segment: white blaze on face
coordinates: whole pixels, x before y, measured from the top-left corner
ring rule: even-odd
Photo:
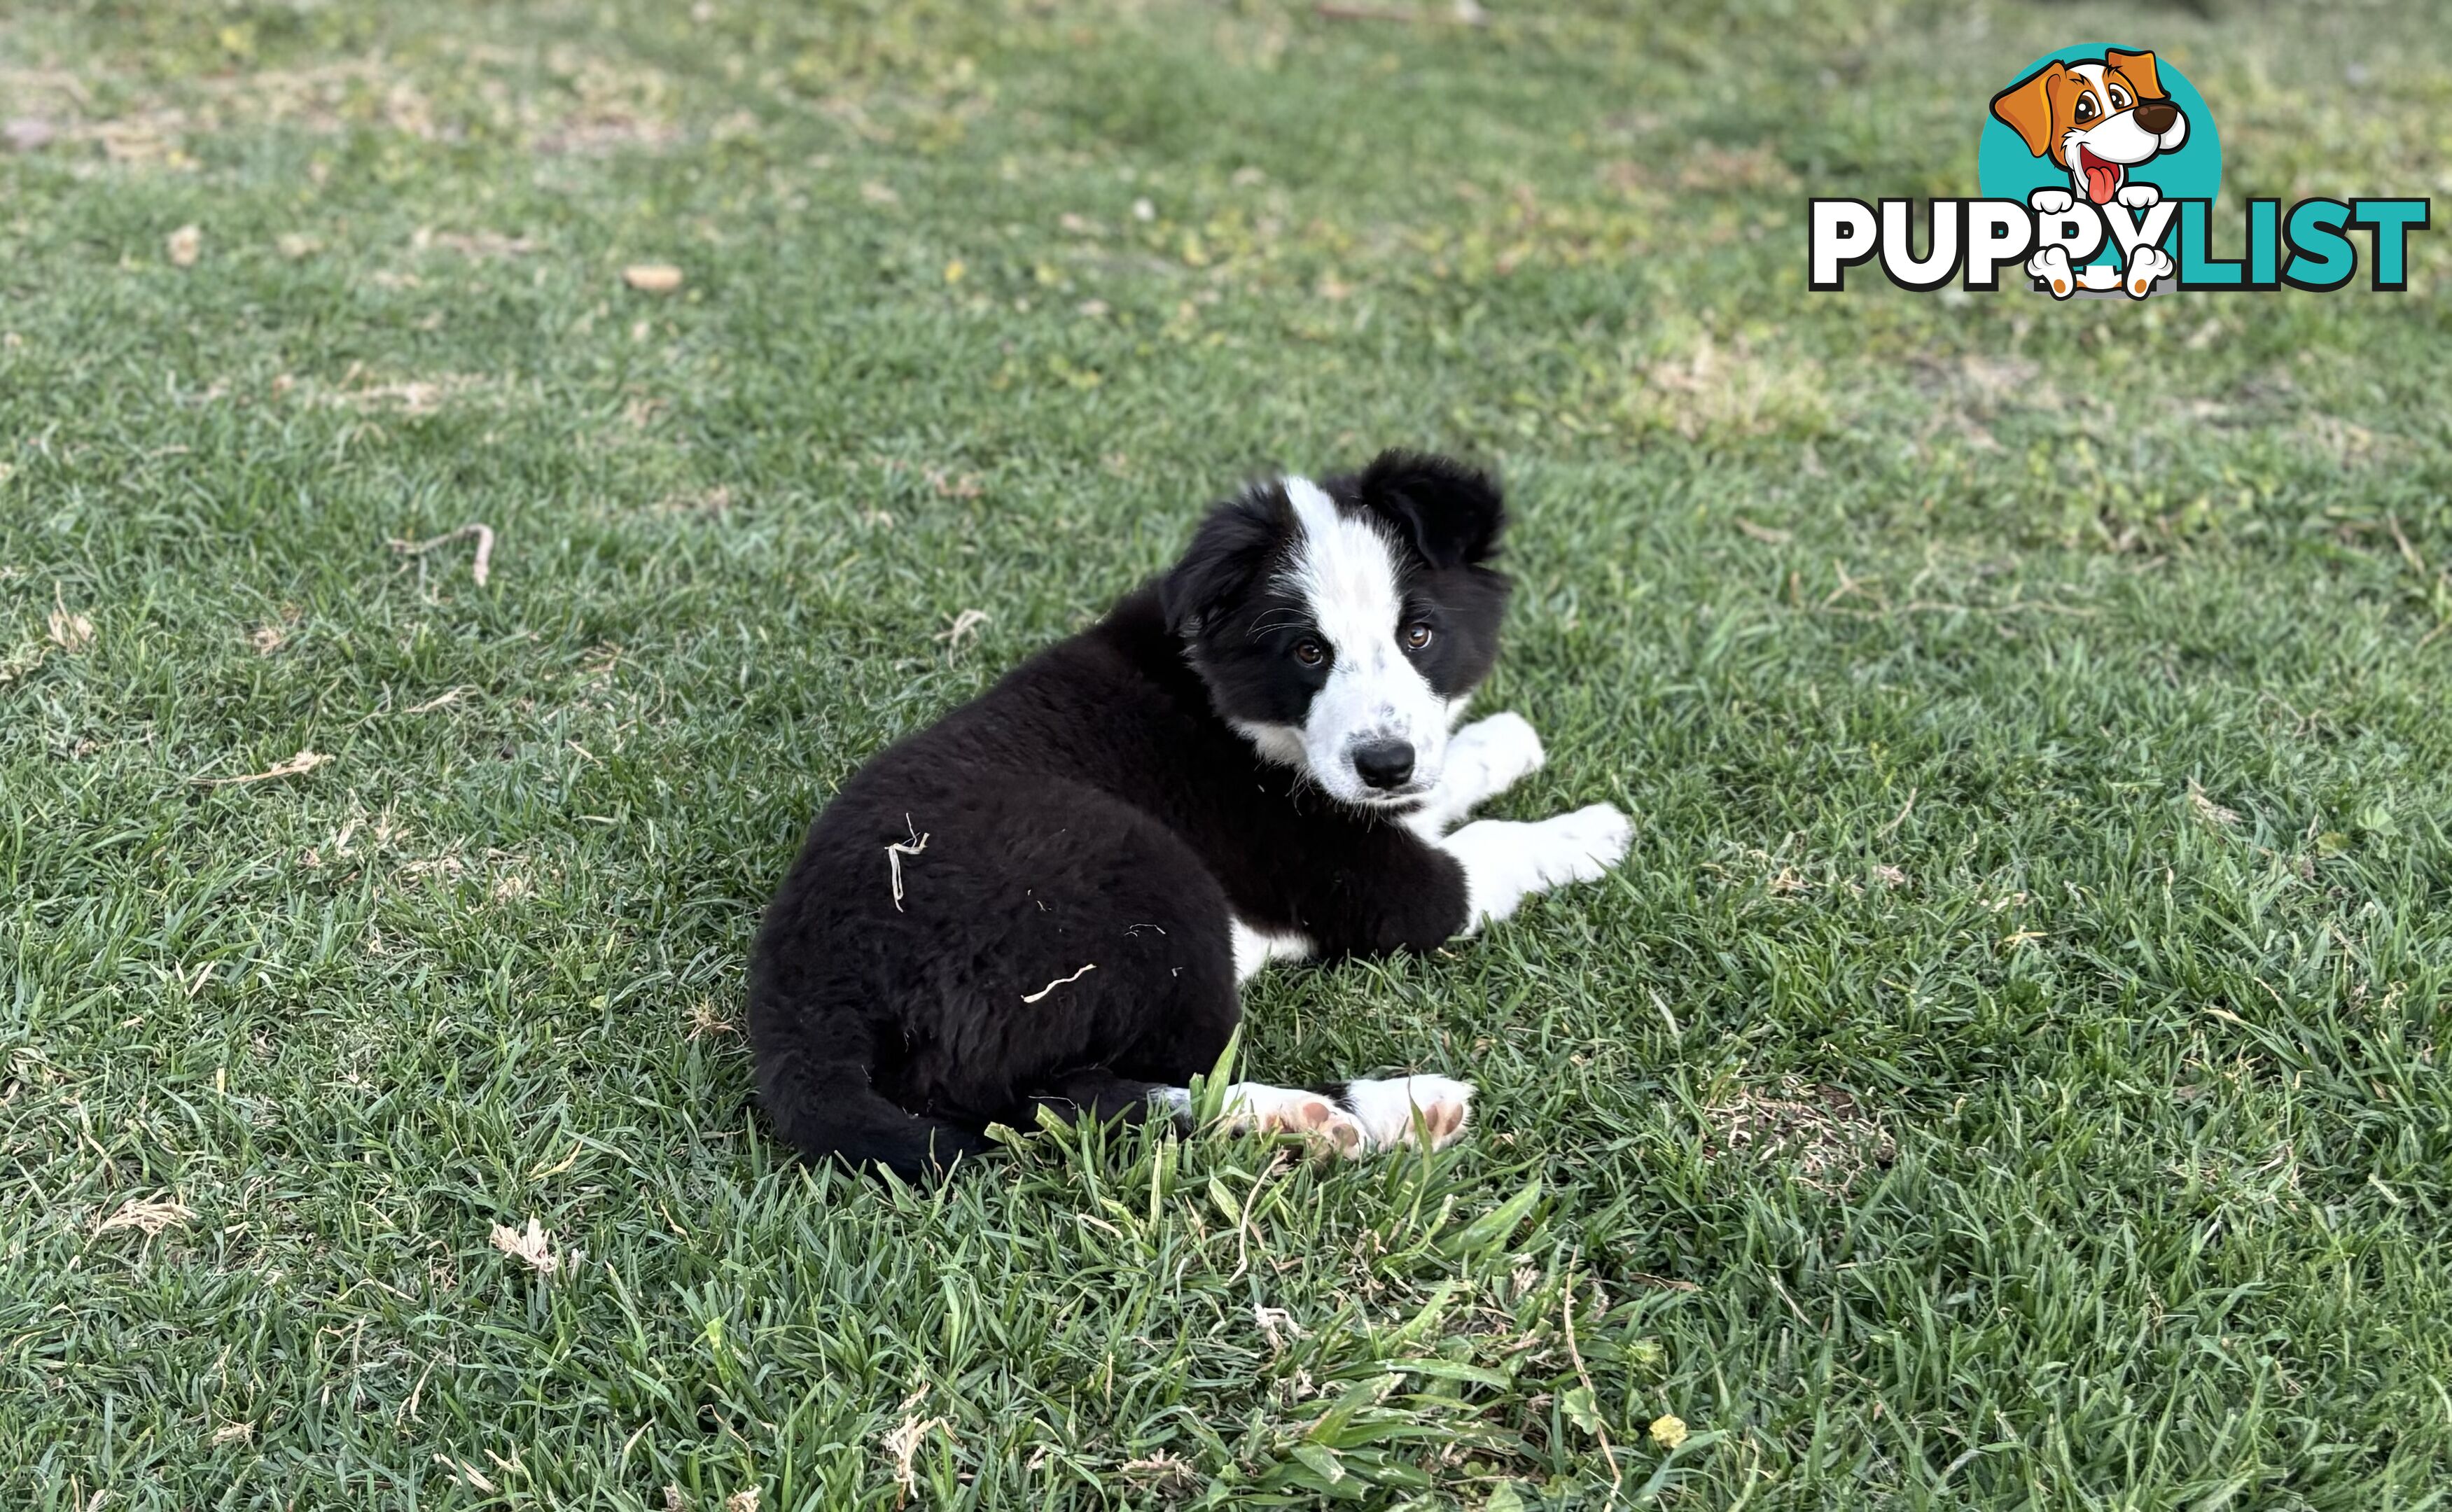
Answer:
[[[2095,162],[2125,167],[2140,164],[2162,151],[2176,149],[2185,138],[2185,118],[2175,119],[2171,128],[2159,137],[2146,130],[2132,113],[2137,101],[2110,79],[2105,63],[2071,64],[2067,69],[2091,94],[2099,114],[2092,122],[2073,127],[2063,135],[2063,148],[2081,191],[2087,188],[2076,151],[2082,146]]]
[[[1302,535],[1283,581],[1303,602],[1333,661],[1326,683],[1314,697],[1299,735],[1304,767],[1328,794],[1346,802],[1367,802],[1412,796],[1435,784],[1442,766],[1449,725],[1448,706],[1415,667],[1401,645],[1403,606],[1397,579],[1398,546],[1367,517],[1347,515],[1312,481],[1289,477],[1283,483]],[[1414,748],[1414,776],[1402,788],[1383,793],[1368,787],[1351,760],[1355,748],[1382,741],[1403,741]]]

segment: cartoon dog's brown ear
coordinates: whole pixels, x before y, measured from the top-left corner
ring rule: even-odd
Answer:
[[[2150,51],[2129,52],[2107,49],[2105,59],[2107,69],[2125,75],[2139,99],[2164,99],[2168,97],[2159,81],[2155,53]]]
[[[2019,133],[2032,156],[2044,156],[2052,146],[2053,134],[2052,86],[2067,72],[2063,64],[2056,60],[1992,98],[1991,114]]]

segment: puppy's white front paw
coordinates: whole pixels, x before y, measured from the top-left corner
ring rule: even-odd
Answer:
[[[1231,1133],[1265,1132],[1297,1134],[1350,1160],[1369,1151],[1370,1140],[1359,1119],[1320,1093],[1251,1083],[1236,1083],[1227,1088],[1222,1104],[1225,1129]]]
[[[2140,183],[2126,184],[2118,190],[2115,198],[2120,205],[2130,209],[2146,209],[2160,203],[2160,189],[2151,184]]]
[[[1435,1150],[1461,1137],[1470,1119],[1473,1089],[1469,1084],[1434,1074],[1347,1082],[1338,1101],[1358,1120],[1374,1152],[1427,1142]]]
[[[1552,886],[1598,879],[1624,858],[1631,842],[1632,827],[1631,818],[1612,804],[1598,803],[1534,824],[1534,854],[1544,885]]]
[[[1465,931],[1469,933],[1485,923],[1510,917],[1526,896],[1570,883],[1598,879],[1626,854],[1632,835],[1631,821],[1612,805],[1598,804],[1534,823],[1485,820],[1470,824],[1437,843],[1461,866],[1466,894]]]
[[[1539,769],[1546,759],[1541,738],[1527,720],[1513,712],[1501,712],[1464,726],[1451,738],[1448,760],[1450,772],[1460,777],[1467,776],[1458,763],[1470,765],[1474,780],[1461,783],[1484,797],[1496,795]]]
[[[2073,195],[2068,190],[2046,187],[2032,191],[2027,202],[2035,212],[2047,215],[2065,212],[2072,208],[2075,203]]]

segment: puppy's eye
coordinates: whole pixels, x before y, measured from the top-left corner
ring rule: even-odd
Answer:
[[[2124,109],[2129,108],[2133,102],[2126,92],[2115,85],[2108,90],[2111,106],[2116,109]]]
[[[1316,640],[1305,638],[1293,647],[1293,654],[1297,662],[1306,667],[1316,668],[1325,662],[1327,655],[1324,647]]]
[[[2074,108],[2073,114],[2076,121],[2082,123],[2093,120],[2099,113],[2092,95],[2081,95]]]
[[[1433,640],[1433,630],[1427,622],[1417,621],[1407,626],[1401,636],[1402,643],[1408,651],[1418,652],[1426,648]]]

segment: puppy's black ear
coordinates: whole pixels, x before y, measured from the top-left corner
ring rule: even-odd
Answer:
[[[1181,638],[1197,637],[1234,599],[1245,591],[1267,566],[1277,540],[1272,501],[1256,493],[1249,493],[1215,506],[1199,526],[1187,552],[1160,583],[1160,608],[1170,632]]]
[[[1417,552],[1434,566],[1442,569],[1480,563],[1494,555],[1505,517],[1500,487],[1493,478],[1461,462],[1442,457],[1391,449],[1377,457],[1355,481],[1361,502],[1395,524]]]

